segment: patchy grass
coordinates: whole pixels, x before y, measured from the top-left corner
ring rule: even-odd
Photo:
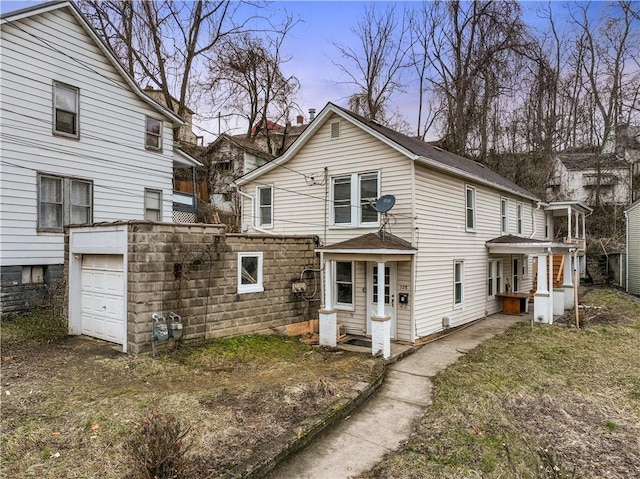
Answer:
[[[39,312],[2,323],[1,465],[0,477],[77,478],[121,478],[129,476],[135,463],[126,449],[150,417],[172,416],[190,432],[183,440],[189,446],[184,465],[193,477],[215,477],[238,464],[274,438],[294,428],[302,420],[328,407],[359,381],[371,381],[382,371],[382,360],[370,356],[331,351],[309,346],[291,338],[272,336],[248,336],[182,345],[178,350],[161,354],[158,358],[125,356],[117,348],[97,340],[66,336],[66,327],[46,322]]]
[[[47,308],[33,310],[30,314],[19,315],[0,321],[0,348],[4,351],[11,348],[14,345],[22,343],[31,343],[35,344],[48,343],[60,340],[67,336],[68,326],[67,322],[54,314],[53,309]]]
[[[581,301],[598,312],[579,330],[570,325],[557,324],[552,326],[521,324],[477,348],[436,378],[434,402],[419,422],[406,446],[363,476],[367,478],[548,478],[561,479],[594,478],[624,479],[640,476],[640,352],[640,303],[609,289],[592,289]]]

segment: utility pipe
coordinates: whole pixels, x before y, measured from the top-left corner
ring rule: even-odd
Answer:
[[[255,219],[254,212],[255,205],[254,198],[250,195],[241,191],[237,185],[233,185],[238,193],[243,196],[249,199],[251,204],[251,216],[252,228],[256,231],[264,234],[271,235],[276,235],[277,233],[270,231],[264,230],[255,226]],[[272,213],[273,215],[273,210]]]
[[[535,217],[535,212],[539,210],[541,206],[541,202],[537,202],[537,204],[536,208],[532,210],[532,218],[533,230],[529,238],[530,239],[534,238],[534,235],[535,237],[537,231],[537,227]],[[546,220],[546,215],[545,217],[545,222]]]

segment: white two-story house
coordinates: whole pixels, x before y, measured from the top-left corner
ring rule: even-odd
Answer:
[[[172,131],[184,121],[146,95],[120,65],[111,50],[102,42],[75,5],[69,0],[39,4],[27,9],[7,13],[1,17],[0,96],[1,120],[0,173],[0,233],[2,292],[2,313],[19,311],[31,305],[62,275],[64,260],[64,230],[67,225],[133,220],[172,221],[173,205],[173,167],[195,167],[199,162],[174,146]],[[103,267],[117,271],[124,266],[115,262]]]
[[[552,322],[554,303],[563,309],[573,305],[573,286],[571,270],[577,263],[576,256],[582,246],[575,238],[584,238],[584,216],[591,210],[571,201],[557,205],[546,205],[529,192],[479,164],[396,132],[330,103],[282,156],[235,181],[242,195],[243,222],[246,230],[266,234],[310,234],[318,236],[323,282],[320,318],[320,343],[335,346],[337,332],[372,337],[372,352],[389,356],[390,339],[412,343],[450,327],[456,327],[502,310],[502,293],[517,293],[534,296],[534,319],[540,322]],[[566,255],[563,291],[554,293],[552,284],[552,254]],[[569,237],[560,242],[554,241],[552,216],[563,215],[572,220]],[[537,277],[536,292],[531,291]]]

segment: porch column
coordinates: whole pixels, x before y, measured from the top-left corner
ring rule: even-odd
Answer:
[[[325,270],[324,293],[324,306],[319,311],[319,345],[324,346],[336,347],[337,343],[337,312],[333,307],[333,277],[334,261],[326,261],[324,265]]]
[[[586,240],[586,215],[584,212],[582,215],[582,234],[580,237],[580,239]],[[585,247],[586,249],[586,244]]]
[[[574,265],[573,262],[573,255],[570,253],[564,253],[563,285],[562,286],[564,290],[564,310],[568,310],[574,308],[574,295],[573,272]]]
[[[567,221],[568,221],[567,226],[567,231],[568,239],[571,240],[572,230],[572,215],[571,208],[568,208]]]
[[[549,307],[550,301],[550,293],[548,288],[547,263],[548,256],[545,254],[537,255],[537,290],[534,295],[534,321],[542,323],[550,323]]]
[[[580,214],[577,210],[575,214],[575,239],[579,239],[580,237],[579,233],[580,219]]]
[[[549,293],[550,291],[548,309],[549,324],[553,324],[554,306],[554,296],[553,291],[554,293],[553,260],[554,256],[550,248],[548,251],[548,266],[549,274],[548,272],[549,284]],[[563,298],[559,298],[563,300]]]
[[[376,288],[378,301],[377,302],[377,314],[373,315],[371,319],[372,347],[372,354],[375,355],[381,353],[386,360],[390,355],[390,333],[391,317],[385,314],[385,262],[377,262],[377,283]]]

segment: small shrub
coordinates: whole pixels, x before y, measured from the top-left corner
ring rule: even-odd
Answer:
[[[178,479],[188,477],[185,456],[191,446],[186,439],[190,429],[184,426],[182,422],[174,416],[156,412],[148,415],[142,424],[125,447],[132,463],[132,477],[142,479]]]

